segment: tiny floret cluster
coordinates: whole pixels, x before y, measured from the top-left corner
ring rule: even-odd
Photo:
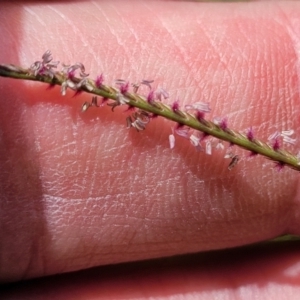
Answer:
[[[29,69],[30,73],[34,74],[36,76],[40,75],[41,76],[48,76],[51,78],[53,78],[55,74],[56,70],[55,70],[59,64],[59,61],[52,61],[53,59],[50,51],[49,50],[45,52],[42,57],[42,61],[37,61],[33,63]]]
[[[62,73],[65,75],[65,79],[61,85],[61,94],[64,96],[66,93],[67,88],[69,88],[75,91],[80,91],[82,87],[84,87],[89,91],[93,91],[94,88],[89,81],[88,76],[90,75],[85,73],[85,68],[83,64],[81,63],[77,63],[73,65],[63,65]],[[76,71],[79,71],[79,80],[75,77],[76,75]]]
[[[294,133],[294,130],[285,130],[280,132],[278,131],[275,132],[268,137],[268,141],[271,143],[272,147],[275,151],[279,151],[281,147],[281,143],[285,143],[295,145],[296,141],[296,139],[291,137]]]

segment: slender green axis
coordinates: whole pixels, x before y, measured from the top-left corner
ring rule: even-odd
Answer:
[[[233,145],[236,145],[249,151],[254,155],[259,154],[276,162],[279,167],[288,166],[296,170],[300,171],[300,162],[298,157],[278,147],[273,146],[230,129],[226,126],[212,122],[196,115],[180,110],[168,105],[164,104],[156,99],[151,101],[136,92],[132,93],[127,89],[122,92],[117,88],[111,87],[90,79],[86,74],[81,73],[80,78],[74,76],[74,69],[69,68],[69,72],[59,71],[52,71],[53,66],[47,69],[48,73],[44,72],[33,72],[32,69],[26,69],[13,65],[0,64],[0,76],[18,79],[43,82],[52,85],[58,85],[62,86],[62,93],[64,96],[63,88],[69,87],[77,91],[82,91],[103,97],[103,98],[115,101],[107,104],[114,108],[123,104],[140,109],[141,111],[160,116],[175,122],[181,126],[186,126],[193,129],[214,137],[222,141],[226,141]],[[80,64],[78,68],[84,69],[83,65]],[[89,103],[86,107],[88,109]]]

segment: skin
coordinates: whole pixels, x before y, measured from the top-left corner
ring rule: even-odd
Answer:
[[[84,114],[79,113],[82,103],[91,99],[90,95],[73,96],[71,91],[63,99],[58,88],[49,90],[45,85],[0,78],[1,103],[0,118],[0,197],[1,201],[0,220],[0,280],[6,282],[74,271],[97,266],[240,246],[269,239],[287,233],[299,234],[299,174],[290,169],[276,170],[273,163],[259,157],[249,158],[247,151],[233,150],[245,158],[231,171],[227,171],[229,161],[223,158],[225,152],[214,150],[212,157],[196,151],[190,143],[177,136],[175,149],[169,150],[168,139],[173,123],[159,119],[153,120],[142,133],[125,127],[126,108],[117,108],[113,114],[108,107],[90,109]],[[50,48],[55,59],[67,63],[82,62],[93,78],[103,72],[108,84],[120,77],[135,82],[144,78],[155,80],[155,86],[165,86],[171,95],[168,104],[179,98],[181,106],[199,101],[210,101],[212,112],[210,117],[227,116],[230,127],[243,131],[252,126],[257,136],[266,139],[273,131],[292,129],[299,135],[299,25],[300,3],[247,3],[219,4],[180,2],[123,1],[93,2],[40,3],[2,2],[0,12],[1,62],[29,66]],[[39,297],[79,299],[133,299],[168,299],[173,296],[202,299],[217,297],[242,299],[265,298],[270,292],[280,299],[292,299],[299,291],[299,252],[296,244],[285,246],[276,246],[194,256],[172,261],[162,269],[160,261],[152,265],[134,264],[132,277],[128,277],[129,265],[102,269],[107,276],[89,271],[75,275],[62,276],[63,280],[49,279],[31,282],[29,286],[6,287],[5,297]],[[287,149],[297,153],[299,143]],[[97,279],[107,283],[99,287]]]

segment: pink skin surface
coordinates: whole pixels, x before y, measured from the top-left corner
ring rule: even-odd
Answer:
[[[79,113],[82,103],[91,99],[90,95],[82,94],[73,98],[73,91],[62,97],[58,87],[50,90],[43,84],[0,78],[1,105],[0,114],[0,196],[0,236],[1,242],[0,281],[12,281],[78,270],[96,266],[232,247],[265,240],[286,233],[300,234],[299,223],[299,174],[287,168],[277,173],[272,163],[260,157],[248,158],[246,152],[236,151],[246,158],[231,171],[227,170],[228,160],[223,159],[224,153],[215,151],[210,156],[197,152],[188,142],[178,136],[174,150],[169,149],[168,140],[173,124],[160,118],[151,122],[145,131],[140,133],[125,128],[126,108],[117,108],[113,114],[108,107],[93,108],[84,114]],[[294,129],[299,137],[300,3],[251,3],[217,4],[182,2],[121,1],[63,2],[29,2],[2,2],[0,13],[0,62],[20,64],[26,66],[39,59],[45,50],[50,49],[55,59],[67,64],[81,61],[93,78],[103,72],[106,84],[120,78],[134,82],[144,79],[155,79],[155,86],[166,86],[171,96],[170,103],[178,99],[181,106],[199,101],[211,102],[212,116],[227,116],[229,127],[243,131],[252,126],[256,135],[265,139],[276,130]],[[172,273],[163,271],[161,280],[178,294],[190,293],[206,273],[196,271],[190,275],[191,268],[177,269]],[[280,250],[280,263],[268,256],[258,260],[267,277],[274,276],[273,270],[297,265],[299,254]],[[240,266],[222,286],[229,289],[241,281],[245,273],[251,274],[258,265]],[[216,283],[207,281],[208,290],[200,287],[195,291],[210,300]],[[135,275],[150,291],[135,297],[151,297],[151,277]],[[229,267],[219,268],[215,265],[206,266],[221,281]],[[277,284],[276,296],[287,284],[293,293],[299,287],[287,280]],[[124,282],[111,276],[108,280],[112,290]],[[260,280],[261,276],[254,276],[245,287],[251,294],[253,281]],[[182,270],[187,279],[181,286],[178,282]],[[128,280],[128,288],[136,282]],[[155,297],[160,295],[157,285]],[[298,144],[292,149],[297,153]]]

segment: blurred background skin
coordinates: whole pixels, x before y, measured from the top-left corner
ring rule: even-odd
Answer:
[[[167,146],[172,124],[157,119],[142,133],[126,130],[123,109],[111,114],[109,108],[90,110],[84,115],[78,114],[81,104],[91,98],[87,95],[61,97],[58,88],[45,92],[46,87],[35,83],[26,83],[0,78],[0,89],[2,97],[0,114],[1,142],[1,242],[0,275],[3,282],[32,278],[110,264],[239,246],[272,238],[285,233],[299,233],[298,208],[298,176],[293,170],[285,170],[279,174],[274,171],[270,162],[260,158],[245,160],[229,173],[221,152],[209,157],[195,152],[190,145],[179,139],[173,152]],[[212,103],[213,115],[227,115],[234,128],[247,129],[250,125],[267,136],[277,128],[298,130],[298,46],[300,5],[296,2],[211,4],[207,3],[148,1],[87,1],[58,3],[38,2],[2,2],[0,12],[1,62],[10,62],[27,66],[40,58],[46,47],[52,50],[54,58],[66,63],[82,61],[92,77],[103,71],[108,83],[119,77],[135,81],[148,77],[168,88],[172,98],[179,98],[182,105],[206,99]],[[219,297],[250,299],[273,295],[273,299],[295,299],[299,292],[299,245],[288,243],[245,249],[195,255],[180,258],[105,267],[70,275],[4,286],[2,292],[6,299],[54,299],[106,299],[181,298],[212,299]]]

